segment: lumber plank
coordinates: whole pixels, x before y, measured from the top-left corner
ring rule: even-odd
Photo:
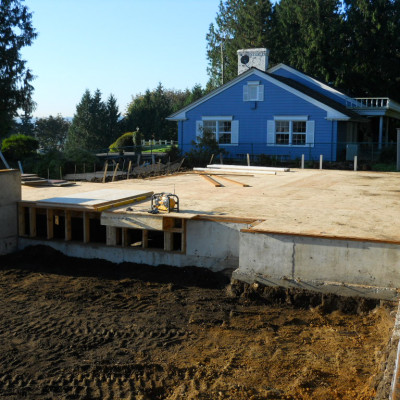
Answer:
[[[209,175],[202,174],[198,175],[200,176],[206,180],[210,183],[215,187],[221,187],[222,185],[214,179],[209,176]]]
[[[228,178],[224,176],[220,176],[216,175],[219,178],[231,183],[244,187],[250,187],[250,185],[244,183]]]

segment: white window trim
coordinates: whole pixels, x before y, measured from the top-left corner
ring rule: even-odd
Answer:
[[[245,83],[247,84],[243,86],[243,101],[246,102],[255,102],[264,101],[264,85],[261,84],[261,81],[248,81]],[[256,88],[257,97],[255,98],[249,98],[250,90],[249,90],[251,87],[252,89]]]
[[[274,116],[274,120],[277,121],[287,121],[285,120],[294,121],[308,121],[308,116],[286,115],[288,116]]]
[[[233,116],[203,116],[202,119],[204,121],[231,121],[233,120]]]
[[[216,128],[217,130],[216,135],[217,143],[219,138],[219,126],[218,121],[231,121],[231,139],[232,143],[218,143],[219,146],[239,146],[239,120],[233,120],[233,116],[204,116],[201,121],[196,121],[196,139],[201,126],[202,130],[204,120],[205,121],[217,121]]]
[[[314,147],[315,121],[308,120],[308,116],[274,116],[273,120],[268,121],[267,146],[272,146],[284,148],[301,148]],[[293,136],[293,122],[297,121],[306,121],[306,132],[303,133],[306,135],[306,142],[304,145],[292,144]],[[276,144],[276,136],[277,134],[275,121],[289,121],[289,144]],[[311,137],[313,141],[307,141]],[[273,138],[273,142],[268,140]],[[270,123],[271,121],[271,126],[269,127]],[[271,132],[270,129],[274,129]],[[269,139],[269,135],[271,138]]]

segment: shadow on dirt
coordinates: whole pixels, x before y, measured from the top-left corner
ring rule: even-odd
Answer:
[[[188,287],[193,286],[204,288],[221,288],[229,284],[229,277],[222,273],[213,272],[206,268],[192,267],[177,267],[162,265],[155,267],[144,264],[126,263],[117,264],[101,259],[84,259],[65,256],[60,252],[50,247],[42,245],[31,246],[21,251],[0,257],[0,270],[14,269],[17,268],[21,270],[38,273],[48,273],[78,277],[94,277],[115,280],[119,280],[127,278],[160,283],[171,283],[178,286]]]

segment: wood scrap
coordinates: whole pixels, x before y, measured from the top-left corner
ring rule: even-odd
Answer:
[[[243,187],[250,187],[250,185],[244,183],[228,178],[224,176],[213,175],[218,177],[219,177],[219,178],[234,184],[236,184]]]

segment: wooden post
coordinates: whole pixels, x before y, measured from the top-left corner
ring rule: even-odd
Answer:
[[[319,169],[322,170],[323,162],[323,156],[321,153],[320,158],[320,160]]]
[[[126,228],[122,228],[122,238],[121,243],[122,241],[122,247],[127,247],[128,245],[128,229]]]
[[[112,179],[112,183],[113,181],[114,183],[115,179],[119,165],[119,163],[117,163],[115,167]]]
[[[144,248],[148,248],[148,230],[143,230],[142,233],[142,247]]]
[[[103,183],[107,182],[106,181],[107,172],[108,168],[108,161],[106,161],[105,164],[103,179]]]
[[[128,165],[127,176],[127,181],[129,178],[130,172],[132,164],[131,160],[130,160]]]
[[[117,228],[113,226],[106,226],[106,245],[109,246],[116,246],[117,244]]]
[[[54,225],[53,221],[54,217],[54,213],[53,209],[47,209],[46,211],[46,215],[47,233],[47,239],[52,239],[54,236]]]
[[[36,220],[36,208],[32,207],[30,207],[29,210],[29,236],[32,237],[36,237],[37,233]]]
[[[173,234],[172,232],[164,231],[164,250],[167,251],[172,251],[173,249]]]
[[[24,236],[26,235],[25,226],[26,221],[25,220],[25,208],[21,206],[19,206],[18,209],[18,216],[19,232],[19,236]]]
[[[211,165],[213,161],[214,155],[215,154],[212,154],[210,160],[209,164]]]
[[[90,221],[88,213],[84,212],[83,213],[83,242],[85,243],[89,243],[90,241]]]
[[[355,154],[354,159],[354,171],[357,171],[358,158]]]
[[[250,166],[250,156],[248,152],[247,155],[247,165]]]
[[[301,169],[304,169],[304,164],[305,158],[304,154],[302,154],[301,161]]]
[[[64,219],[65,217],[65,239],[66,241],[70,241],[72,238],[71,219],[71,213],[69,210],[65,210]]]
[[[220,156],[220,164],[223,164],[223,156],[221,151]]]

